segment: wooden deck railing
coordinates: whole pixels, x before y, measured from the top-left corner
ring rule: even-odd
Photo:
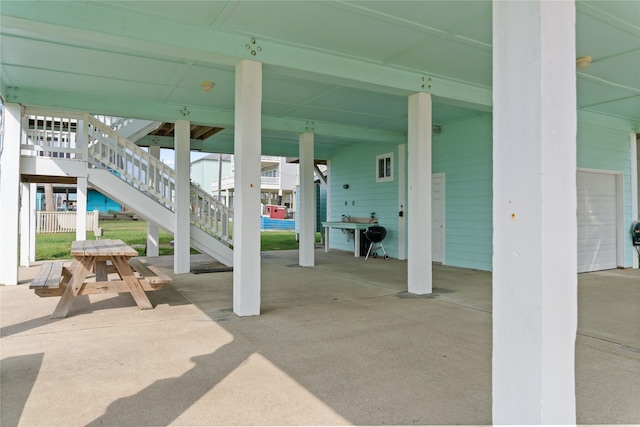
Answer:
[[[76,220],[77,212],[73,211],[52,212],[42,211],[36,211],[36,233],[55,233],[76,232]],[[86,227],[87,231],[95,231],[98,227],[99,212],[96,210],[87,213]]]

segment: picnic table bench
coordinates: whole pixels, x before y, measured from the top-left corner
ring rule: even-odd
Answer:
[[[85,241],[73,241],[71,250],[74,260],[66,267],[64,261],[45,262],[30,286],[40,297],[62,296],[51,318],[65,317],[75,298],[79,295],[86,295],[100,293],[131,293],[136,303],[140,309],[149,309],[154,308],[144,292],[162,289],[165,284],[173,281],[170,277],[145,261],[133,257],[138,255],[136,251],[120,240],[89,240]],[[117,273],[119,279],[109,280],[109,274]],[[90,273],[95,273],[95,280],[86,280]]]

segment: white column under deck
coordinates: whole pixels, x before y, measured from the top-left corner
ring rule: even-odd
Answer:
[[[406,148],[405,144],[400,144],[398,147],[398,166],[397,171],[398,187],[398,210],[399,214],[398,219],[398,260],[406,260],[406,217],[404,213],[406,206],[406,154],[405,150]]]
[[[186,120],[178,120],[175,122],[174,137],[175,165],[176,176],[175,193],[174,218],[175,222],[174,229],[174,274],[188,273],[190,270],[190,121]]]
[[[86,240],[87,224],[87,198],[88,182],[86,177],[77,177],[77,190],[76,213],[76,240]]]
[[[30,263],[35,262],[36,258],[36,225],[37,217],[36,219],[37,209],[36,203],[37,201],[37,184],[31,182],[30,186],[29,219],[30,227],[29,240],[30,238],[29,247],[29,259]]]
[[[405,211],[408,223],[408,292],[415,294],[432,294],[431,213],[432,129],[432,102],[430,94],[417,93],[409,96],[408,106],[408,205]]]
[[[638,184],[640,181],[639,177],[638,152],[638,143],[636,133],[630,133],[630,147],[631,169],[631,209],[632,215],[631,217],[633,221],[640,219],[639,213]],[[636,252],[632,248],[632,268],[636,269],[639,268],[639,260]]]
[[[260,269],[260,237],[261,135],[262,63],[243,59],[236,67],[235,94],[235,125],[234,146],[235,168],[234,215],[234,228],[233,232],[234,248],[233,291],[233,312],[239,316],[260,315],[261,274]]]
[[[314,135],[311,133],[304,133],[299,136],[300,179],[300,189],[301,193],[299,218],[300,224],[299,229],[300,233],[299,240],[299,265],[305,267],[313,267],[315,262],[314,258],[315,236],[316,225],[315,216],[315,196],[314,173]]]
[[[28,267],[30,264],[30,253],[31,231],[30,215],[31,209],[30,203],[31,199],[30,191],[31,189],[31,184],[27,183],[21,183],[20,187],[21,189],[20,218],[20,266]]]
[[[577,293],[576,136],[577,132],[575,52],[575,1],[553,2],[537,0],[524,2],[493,1],[493,320],[493,424],[576,424],[575,388],[575,345],[577,325]]]
[[[87,222],[87,201],[88,197],[87,193],[88,189],[88,180],[85,172],[85,176],[77,178],[76,193],[77,197],[76,202],[76,240],[86,240]],[[87,140],[87,136],[85,130],[86,121],[82,120],[78,122],[76,137],[76,142],[78,146],[82,147],[83,156],[83,160],[87,160],[88,147]]]
[[[18,285],[18,269],[19,237],[18,231],[19,221],[20,181],[20,148],[22,137],[21,117],[22,107],[17,104],[8,103],[3,106],[5,110],[4,125],[3,146],[0,152],[0,202],[3,206],[0,210],[0,236],[2,236],[2,243],[0,247],[0,284],[9,285]]]
[[[155,224],[149,221],[147,224],[147,235],[146,252],[146,256],[150,257],[159,256],[159,227]],[[148,148],[150,156],[151,156],[159,160],[160,156],[160,146],[151,146]]]

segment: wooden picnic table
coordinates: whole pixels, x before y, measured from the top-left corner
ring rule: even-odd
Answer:
[[[95,240],[73,241],[70,254],[75,258],[70,267],[64,269],[62,273],[62,293],[61,298],[51,318],[65,317],[77,296],[98,293],[130,293],[141,310],[153,308],[144,290],[155,290],[160,288],[171,279],[157,270],[152,273],[148,265],[143,264],[136,260],[138,273],[134,273],[129,259],[138,255],[137,251],[120,240]],[[146,280],[140,271],[146,271],[154,275],[154,279]],[[109,273],[117,273],[120,280],[108,280]],[[87,281],[87,276],[95,271],[95,281]],[[48,289],[41,289],[41,296],[47,296]],[[56,292],[52,289],[51,295]]]

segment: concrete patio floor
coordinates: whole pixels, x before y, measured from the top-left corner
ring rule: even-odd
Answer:
[[[296,250],[262,253],[262,315],[240,319],[232,313],[232,272],[178,275],[170,286],[149,295],[156,308],[140,312],[130,295],[105,294],[82,297],[73,305],[67,318],[53,320],[49,318],[59,298],[39,298],[27,287],[39,267],[20,269],[20,286],[0,287],[1,426],[105,425],[116,426],[209,425],[326,425],[491,424],[491,273],[434,265],[434,295],[416,296],[406,293],[406,262],[392,260],[355,258],[347,252],[317,250],[315,268],[298,267]],[[579,275],[579,328],[576,346],[576,383],[578,424],[640,424],[640,270],[613,270]],[[170,274],[172,257],[149,259]],[[194,254],[191,266],[207,267],[211,259]]]

